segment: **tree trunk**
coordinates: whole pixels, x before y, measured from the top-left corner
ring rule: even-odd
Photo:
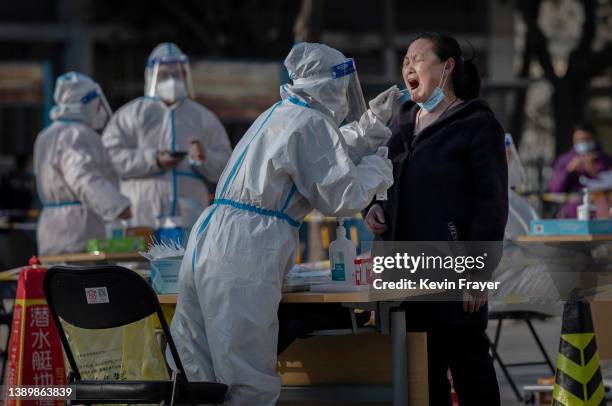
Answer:
[[[519,146],[522,137],[525,124],[525,107],[527,99],[527,86],[524,86],[516,91],[515,108],[512,117],[510,130],[516,145]],[[518,78],[525,80],[529,79],[532,55],[531,42],[528,37],[526,38],[524,48],[521,68],[518,74]]]
[[[555,151],[557,156],[571,148],[572,144],[572,132],[574,124],[574,115],[576,107],[575,103],[572,99],[572,94],[568,78],[566,77],[555,81],[552,96],[555,144]]]
[[[321,30],[322,11],[323,3],[319,0],[302,0],[302,4],[299,12],[294,24],[294,42],[320,42]]]

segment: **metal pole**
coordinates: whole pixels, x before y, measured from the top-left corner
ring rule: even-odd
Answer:
[[[75,70],[89,75],[93,75],[94,61],[94,42],[89,27],[91,12],[93,8],[91,0],[84,1],[68,0],[61,0],[58,4],[58,13],[62,22],[68,25],[69,29],[67,41],[64,52],[64,71],[71,70]]]
[[[405,406],[408,404],[407,377],[407,342],[405,312],[401,309],[393,309],[390,314],[391,320],[392,359],[393,406]]]
[[[395,1],[393,0],[385,0],[383,4],[384,9],[383,34],[384,72],[385,80],[389,82],[394,82],[396,78],[396,74],[398,67],[395,45],[394,7]]]

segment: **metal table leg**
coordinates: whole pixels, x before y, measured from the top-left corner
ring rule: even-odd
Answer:
[[[406,325],[405,314],[404,310],[396,308],[390,312],[391,324],[392,360],[393,406],[406,406],[408,403],[407,380],[407,360]]]

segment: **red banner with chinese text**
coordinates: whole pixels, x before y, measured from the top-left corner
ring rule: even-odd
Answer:
[[[62,348],[61,343],[43,292],[43,282],[46,269],[33,264],[20,272],[19,277],[9,346],[8,361],[5,382],[5,389],[11,387],[15,388],[27,385],[34,385],[44,387],[62,385],[66,385],[66,375]],[[9,406],[63,406],[64,400],[22,400],[9,398],[5,392],[3,404]]]

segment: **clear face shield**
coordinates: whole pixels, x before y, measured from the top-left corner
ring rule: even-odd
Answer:
[[[108,102],[99,85],[80,99],[81,103],[85,106],[84,110],[85,114],[89,117],[89,121],[93,128],[97,130],[103,129],[112,115],[112,111]]]
[[[346,90],[348,112],[344,122],[349,123],[354,121],[358,121],[367,109],[354,61],[351,57],[343,63],[332,67],[332,75],[333,79],[339,79],[347,81],[347,92]]]
[[[98,85],[96,89],[89,92],[81,98],[81,103],[84,105],[88,105],[93,102],[99,97],[99,102],[96,108],[96,113],[101,112],[99,111],[104,110],[109,117],[112,115],[112,111],[108,102],[104,94],[101,90]]]
[[[147,78],[147,82],[145,90],[145,96],[152,97],[157,97],[167,102],[172,103],[177,100],[187,97],[193,98],[194,96],[191,76],[188,58],[184,55],[176,56],[156,58],[148,62],[146,70]]]

